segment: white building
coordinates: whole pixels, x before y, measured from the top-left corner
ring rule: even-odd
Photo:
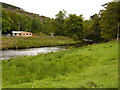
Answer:
[[[32,33],[31,32],[21,31],[12,31],[12,36],[23,37],[31,37],[32,35]]]

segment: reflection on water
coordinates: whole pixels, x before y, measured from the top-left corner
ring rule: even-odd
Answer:
[[[44,47],[42,48],[32,48],[28,49],[14,50],[6,50],[0,51],[0,60],[13,58],[19,56],[32,56],[44,53],[55,52],[62,50],[66,50],[60,47]]]

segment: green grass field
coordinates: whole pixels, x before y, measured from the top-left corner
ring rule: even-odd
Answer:
[[[55,37],[47,36],[38,36],[40,37],[35,36],[33,37],[2,37],[2,49],[21,49],[28,48],[32,48],[37,47],[35,48],[39,47],[54,46],[58,46],[68,44],[72,44],[76,43],[74,40],[67,37],[59,36],[53,36]]]
[[[43,54],[35,56],[30,56],[12,59],[3,61],[2,64],[2,80],[3,78],[2,84],[3,88],[118,88],[118,45],[116,41],[111,41],[107,43],[95,44],[82,47],[66,50],[53,53]]]

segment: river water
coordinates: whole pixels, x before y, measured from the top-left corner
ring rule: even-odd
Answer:
[[[0,60],[4,60],[17,57],[20,56],[18,57],[23,56],[32,56],[44,53],[57,52],[57,51],[66,50],[62,47],[44,47],[40,48],[33,48],[27,49],[13,50],[6,50],[0,51]]]

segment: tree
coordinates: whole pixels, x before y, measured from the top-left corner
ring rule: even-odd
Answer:
[[[75,39],[75,40],[79,40],[83,38],[83,19],[81,15],[79,16],[78,16],[75,14],[70,14],[68,18],[66,19],[64,23],[65,35]]]
[[[100,12],[101,18],[100,22],[101,32],[102,37],[108,40],[116,38],[117,33],[118,23],[120,23],[120,2],[110,2],[110,4],[109,2],[105,8],[105,10],[101,10]]]
[[[56,16],[54,25],[55,25],[57,29],[56,30],[55,34],[58,35],[64,35],[64,27],[63,29],[64,25],[64,22],[66,18],[66,13],[67,13],[64,9],[63,11],[59,11],[59,12]]]
[[[93,22],[91,26],[92,32],[96,32],[96,33],[100,34],[101,31],[99,22],[100,20],[100,19],[99,15],[95,14],[92,16],[91,15],[91,19]]]
[[[11,33],[11,27],[13,22],[12,19],[8,18],[6,19],[2,19],[2,33],[4,34]]]
[[[19,14],[15,12],[11,12],[10,11],[9,16],[12,20],[13,22],[11,28],[11,30],[19,30]]]
[[[55,20],[59,22],[64,22],[64,21],[66,17],[66,13],[67,13],[64,9],[63,11],[59,11],[59,12],[56,16],[55,14],[56,18]]]
[[[55,26],[56,22],[54,19],[48,19],[45,21],[44,28],[44,32],[42,33],[45,33],[49,35],[51,34],[49,33],[54,33],[55,34],[57,30],[57,27]]]
[[[89,19],[91,20],[85,20],[83,23],[84,31],[83,29],[84,35],[85,37],[87,33],[92,32],[92,25],[93,27],[92,23],[93,25],[93,20]]]
[[[3,9],[2,10],[2,34],[4,34],[11,33],[11,29],[13,24],[13,21],[10,17],[10,12]]]
[[[37,18],[33,18],[32,21],[32,32],[37,33],[42,32],[42,27],[43,25],[41,21]]]
[[[19,15],[20,19],[19,20],[19,25],[18,23],[19,28],[17,29],[20,29],[21,31],[25,30],[23,31],[31,31],[32,27],[30,26],[32,25],[31,18],[24,15]]]

